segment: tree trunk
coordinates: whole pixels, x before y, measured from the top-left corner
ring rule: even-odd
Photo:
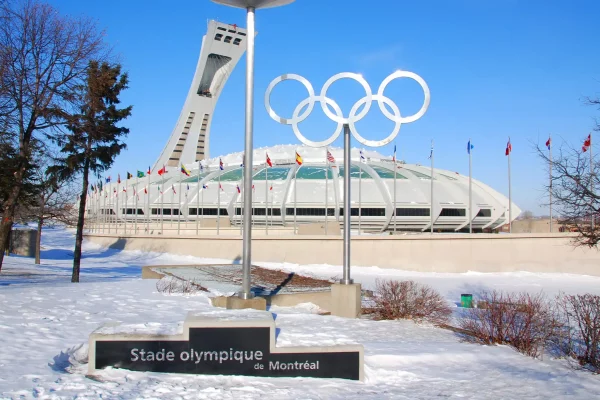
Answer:
[[[44,220],[43,216],[40,216],[38,219],[37,233],[36,240],[35,264],[40,264],[41,260],[41,239],[42,231]]]
[[[8,248],[8,237],[12,228],[17,202],[21,192],[25,167],[24,166],[25,162],[24,151],[21,150],[18,164],[18,168],[15,174],[15,179],[13,187],[4,206],[4,211],[0,225],[0,272],[1,272],[3,260],[5,252]]]
[[[83,235],[83,231],[87,196],[89,169],[89,159],[86,159],[83,170],[83,185],[80,200],[76,235],[76,239],[74,253],[74,257],[72,277],[71,282],[79,282],[80,266]]]

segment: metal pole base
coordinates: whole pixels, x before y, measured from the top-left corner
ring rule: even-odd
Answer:
[[[340,279],[339,283],[345,285],[350,285],[354,283],[353,279]]]
[[[243,292],[239,292],[236,294],[238,298],[245,300],[247,300],[251,299],[255,297],[255,296],[251,291],[247,293]]]

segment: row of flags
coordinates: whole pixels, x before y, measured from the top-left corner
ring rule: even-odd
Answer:
[[[587,152],[591,146],[591,134],[589,134],[582,146],[582,151]],[[142,178],[151,175],[151,168],[149,167],[147,172],[137,171],[136,178]],[[509,137],[504,154],[507,156],[512,152],[512,145]],[[295,155],[295,160],[298,165],[302,165],[304,161],[301,155],[296,150]],[[186,168],[184,164],[181,163],[180,172],[186,176],[191,176],[191,172]],[[327,150],[326,158],[329,163],[335,163],[336,161],[331,152]],[[100,181],[95,185],[91,185],[92,191],[102,190],[102,182]],[[470,139],[467,144],[467,153],[470,154],[474,147]],[[550,136],[544,145],[551,151],[552,140]],[[272,161],[266,152],[266,163],[269,167],[273,167]],[[161,176],[167,172],[166,167],[164,166],[156,172]],[[219,158],[219,169],[224,171],[224,164],[221,158]],[[392,160],[396,162],[396,145],[394,145]],[[364,161],[365,157],[361,148],[360,153],[360,160]],[[111,176],[109,176],[104,179],[106,183],[111,183]],[[428,159],[431,158],[433,153],[433,147],[432,145]],[[132,174],[127,171],[127,179],[133,178]],[[117,183],[120,184],[121,182],[120,174],[118,174]],[[200,170],[202,171],[204,167],[200,163]],[[203,185],[203,189],[207,189],[208,185]],[[237,191],[240,192],[239,186]],[[125,187],[122,191],[126,191]],[[243,163],[241,165],[243,168]]]

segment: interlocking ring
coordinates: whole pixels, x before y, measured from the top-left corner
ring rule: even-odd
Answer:
[[[310,82],[302,76],[295,74],[284,74],[274,79],[269,85],[265,93],[265,106],[270,117],[281,124],[292,125],[293,131],[300,141],[308,146],[317,147],[327,146],[337,139],[342,131],[344,124],[348,125],[351,133],[360,143],[372,147],[381,147],[391,142],[398,135],[402,123],[411,123],[421,118],[427,110],[430,103],[430,91],[425,81],[417,74],[406,71],[397,71],[385,78],[378,89],[377,94],[373,94],[369,85],[361,75],[349,72],[339,73],[327,80],[323,87],[319,96],[315,96],[314,90]],[[384,95],[385,89],[390,82],[399,78],[409,78],[415,80],[421,87],[424,93],[424,101],[420,111],[408,117],[402,117],[398,106],[390,99]],[[284,118],[275,113],[270,104],[271,93],[275,86],[284,80],[294,80],[303,84],[308,92],[308,97],[300,102],[296,107],[291,118]],[[373,100],[376,100],[384,116],[395,123],[394,129],[390,135],[382,140],[369,140],[362,137],[356,129],[355,123],[363,119],[369,111]],[[332,136],[322,141],[312,141],[308,139],[300,132],[298,124],[306,119],[312,111],[316,101],[320,101],[321,107],[328,118],[338,124]],[[365,90],[366,95],[354,104],[348,117],[344,117],[339,105],[333,100],[327,97],[327,91],[334,82],[346,78],[353,79],[362,85]],[[385,103],[392,109],[391,114],[386,107]],[[333,113],[327,105],[333,108]],[[364,103],[362,110],[358,111]],[[301,113],[303,107],[307,108]]]

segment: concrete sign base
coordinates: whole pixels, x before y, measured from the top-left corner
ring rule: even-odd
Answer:
[[[337,378],[363,381],[364,350],[362,345],[347,345],[320,347],[276,347],[275,324],[271,312],[253,312],[245,315],[225,314],[220,318],[201,316],[188,316],[184,323],[182,333],[167,335],[138,333],[139,330],[118,326],[101,328],[91,333],[89,341],[89,375],[95,375],[98,370],[109,367],[140,371],[219,375],[238,375],[268,377],[296,377]]]

